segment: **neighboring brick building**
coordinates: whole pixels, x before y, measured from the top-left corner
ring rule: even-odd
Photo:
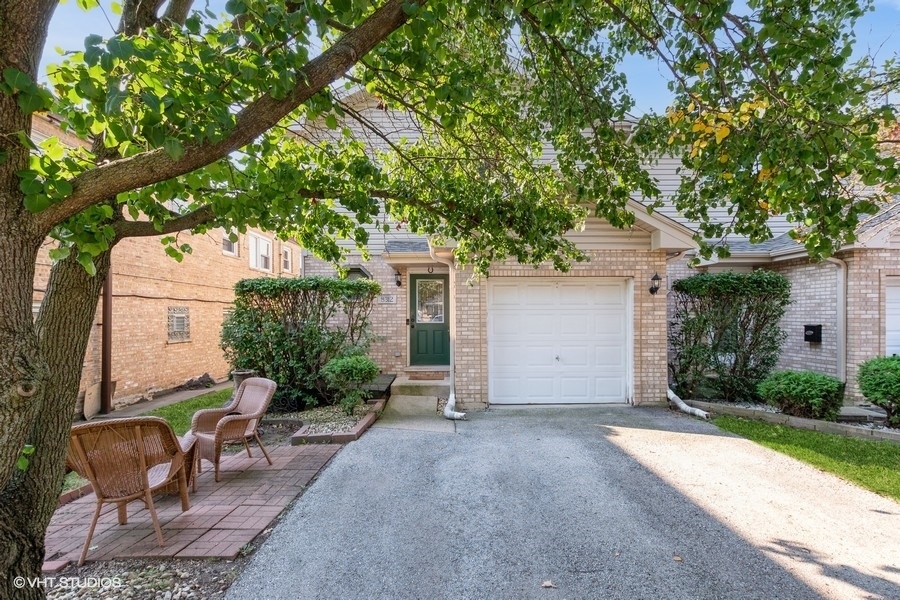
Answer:
[[[179,243],[188,243],[194,250],[179,263],[165,254],[160,238],[127,238],[115,246],[112,253],[112,352],[111,375],[115,385],[113,405],[130,403],[182,385],[205,374],[217,381],[226,380],[230,370],[219,344],[222,322],[234,300],[234,284],[241,279],[255,277],[293,277],[299,275],[303,267],[301,250],[297,243],[277,240],[273,234],[252,230],[240,235],[236,243],[232,243],[222,229],[201,235],[179,234]],[[78,409],[80,413],[85,394],[98,398],[101,375],[101,337],[102,299],[99,304],[85,359]],[[49,251],[56,243],[47,239],[37,261],[33,301],[36,312],[43,297],[50,270]],[[34,120],[32,137],[38,142],[56,135],[65,143],[73,145],[81,142],[60,131],[49,117],[39,117]]]

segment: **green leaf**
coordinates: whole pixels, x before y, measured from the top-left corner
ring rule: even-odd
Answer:
[[[90,254],[86,252],[81,252],[78,257],[78,261],[90,276],[95,276],[97,273],[96,267]]]
[[[53,262],[57,262],[65,259],[71,254],[71,249],[68,245],[55,248],[51,249],[48,254],[50,258]]]
[[[33,82],[28,75],[21,71],[11,67],[9,67],[3,70],[3,81],[9,88],[9,92],[14,94],[24,90],[28,90],[34,85]]]
[[[120,80],[113,80],[111,87],[108,90],[105,105],[105,113],[108,115],[115,115],[120,113],[121,106],[127,97],[127,91],[120,89]]]
[[[176,138],[167,137],[164,142],[163,146],[167,154],[174,160],[178,160],[184,155],[184,148],[182,142]]]

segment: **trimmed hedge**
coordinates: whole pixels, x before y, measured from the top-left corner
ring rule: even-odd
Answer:
[[[780,371],[772,374],[759,384],[758,391],[762,400],[781,409],[783,413],[799,417],[835,421],[843,403],[844,386],[839,380],[828,375],[810,371]]]
[[[274,410],[291,411],[326,403],[335,403],[338,399],[322,378],[321,369],[335,357],[366,353],[370,344],[369,317],[375,300],[381,289],[378,283],[367,279],[349,280],[320,277],[302,278],[262,278],[240,280],[235,287],[235,308],[223,324],[221,343],[227,359],[237,369],[253,369],[261,376],[277,381],[278,388],[272,404]]]
[[[857,379],[858,384],[862,393],[869,401],[885,410],[887,414],[886,424],[890,427],[900,427],[900,356],[893,356],[889,357],[877,357],[866,361],[860,364]]]
[[[757,400],[756,387],[771,371],[777,362],[785,335],[778,325],[790,300],[790,283],[784,276],[770,271],[758,270],[751,273],[736,273],[700,274],[676,281],[673,286],[674,316],[669,332],[670,356],[669,370],[674,389],[681,397],[692,398],[713,397],[728,401]]]

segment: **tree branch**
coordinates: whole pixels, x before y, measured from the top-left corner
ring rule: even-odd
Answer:
[[[151,221],[136,221],[118,220],[112,225],[118,239],[128,237],[150,237],[168,234],[192,228],[211,221],[215,216],[211,205],[205,205],[195,210],[165,222],[161,229],[157,229]]]
[[[409,19],[403,8],[406,0],[388,0],[384,5],[323,53],[312,60],[298,72],[294,89],[284,98],[279,100],[267,94],[252,102],[237,114],[235,127],[225,139],[214,143],[207,141],[185,144],[183,157],[173,160],[162,148],[115,160],[83,173],[72,180],[73,192],[62,202],[52,206],[37,215],[37,223],[48,233],[54,226],[106,197],[143,187],[190,172],[226,156],[231,152],[249,143],[311,97],[338,79],[384,39]],[[425,4],[428,0],[418,0],[418,4]]]

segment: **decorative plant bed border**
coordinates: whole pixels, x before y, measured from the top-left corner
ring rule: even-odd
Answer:
[[[93,488],[89,482],[79,487],[68,491],[60,495],[57,506],[57,508],[93,492]]]
[[[342,444],[357,440],[375,421],[380,415],[384,408],[386,401],[382,399],[376,402],[368,413],[348,432],[315,434],[309,433],[310,426],[306,425],[300,428],[291,438],[291,445],[299,445],[309,443],[335,443]]]
[[[900,443],[900,432],[872,429],[832,422],[796,417],[780,413],[773,413],[719,403],[712,403],[694,400],[684,400],[687,405],[717,414],[725,414],[763,421],[774,424],[780,424],[802,429],[812,430],[862,439],[890,441],[896,443]]]

